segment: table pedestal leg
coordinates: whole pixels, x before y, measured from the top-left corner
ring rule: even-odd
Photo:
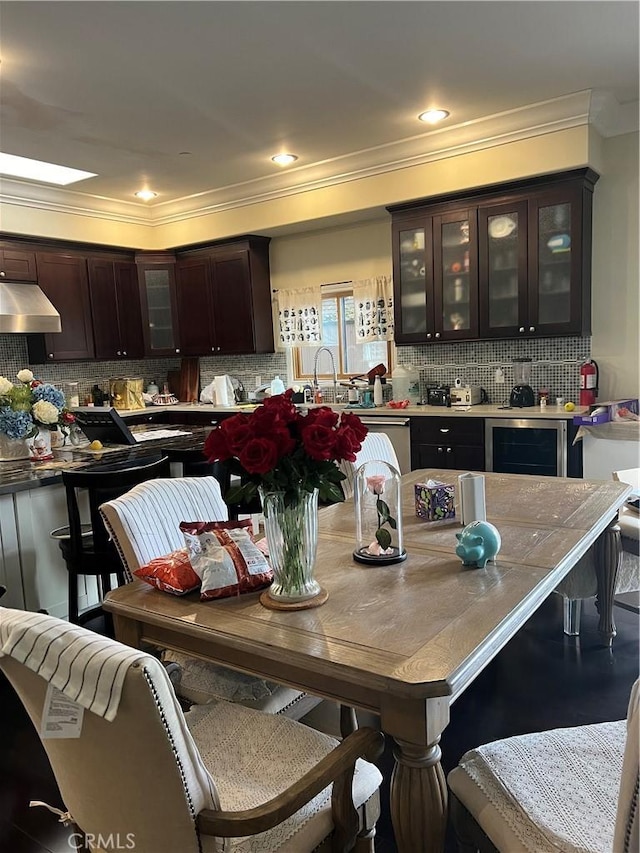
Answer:
[[[596,607],[600,616],[598,630],[605,644],[611,647],[613,639],[616,635],[616,629],[613,616],[614,596],[617,577],[621,562],[622,554],[620,527],[617,521],[613,521],[601,535],[595,544],[595,568],[597,583]]]
[[[398,853],[440,853],[444,848],[447,808],[447,789],[445,777],[440,763],[441,751],[437,742],[425,747],[397,740],[394,755],[396,762],[391,781],[391,813]]]

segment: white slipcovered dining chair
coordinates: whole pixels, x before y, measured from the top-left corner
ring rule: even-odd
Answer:
[[[184,547],[184,538],[179,526],[182,521],[223,521],[228,519],[227,507],[222,498],[218,480],[212,476],[187,478],[160,478],[140,484],[124,495],[101,505],[100,513],[122,560],[126,581],[134,581],[133,572],[150,561]],[[177,693],[186,700],[201,704],[216,698],[233,701],[258,710],[284,714],[293,719],[300,719],[323,700],[318,697],[239,672],[171,650],[164,650],[163,661],[169,666]]]
[[[627,721],[601,723],[517,736],[484,745],[466,753],[448,776],[452,820],[461,853],[479,850],[483,853],[595,853],[639,853],[639,741],[640,721],[639,684],[636,680],[631,693]]]
[[[53,770],[64,805],[58,814],[70,825],[70,847],[78,850],[76,828],[87,837],[89,849],[103,853],[117,844],[140,853],[306,853],[325,843],[325,849],[371,851],[379,809],[380,772],[367,760],[379,756],[384,738],[370,728],[356,731],[341,743],[296,721],[220,701],[182,713],[163,665],[154,657],[52,616],[0,608],[0,668],[12,683],[41,738]],[[58,712],[65,701],[67,716],[49,714],[51,690]]]
[[[399,473],[400,467],[392,442],[386,434],[369,432],[362,443],[361,450],[357,453],[355,462],[342,461],[337,465],[347,478],[340,483],[346,500],[353,496],[355,476],[358,468],[365,463],[375,461],[389,462]]]
[[[580,631],[580,621],[582,600],[597,595],[596,550],[592,548],[567,575],[555,590],[564,598],[564,634],[577,636]],[[620,527],[622,554],[615,586],[615,593],[619,594],[640,590],[640,515],[637,507],[630,504],[620,509],[618,521]],[[640,488],[640,469],[629,469],[624,471],[613,472],[613,479]],[[607,616],[613,626],[613,614]]]

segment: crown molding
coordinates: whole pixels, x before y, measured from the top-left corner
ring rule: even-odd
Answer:
[[[356,152],[261,178],[201,192],[185,197],[149,205],[117,200],[66,189],[50,187],[12,179],[1,179],[0,203],[120,222],[128,224],[155,227],[321,189],[514,142],[591,123],[605,136],[616,135],[633,122],[634,109],[637,130],[637,103],[622,106],[606,93],[584,91],[520,107]]]

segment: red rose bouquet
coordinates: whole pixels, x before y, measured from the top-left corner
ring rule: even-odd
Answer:
[[[335,463],[343,460],[354,461],[368,430],[357,416],[348,412],[339,414],[327,407],[312,409],[303,416],[291,402],[292,390],[269,398],[251,414],[239,414],[225,420],[211,432],[205,443],[204,452],[210,462],[219,461],[227,465],[231,473],[241,477],[240,485],[232,487],[225,498],[231,504],[249,501],[256,496],[259,487],[266,491],[283,491],[285,503],[294,503],[301,491],[312,492],[317,487],[320,501],[341,501],[345,499],[339,484],[345,477]]]

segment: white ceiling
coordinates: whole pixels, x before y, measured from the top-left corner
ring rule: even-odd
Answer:
[[[403,145],[416,149],[445,143],[447,133],[486,134],[483,118],[500,114],[517,117],[519,108],[591,89],[625,108],[638,101],[638,2],[560,2],[238,2],[22,2],[0,2],[0,150],[95,172],[99,175],[73,186],[73,193],[95,202],[111,199],[158,210],[177,201],[193,209],[201,197],[217,193],[227,201],[317,178],[330,181],[364,163],[370,167],[397,160]],[[447,108],[452,116],[436,131],[415,120],[419,111],[434,106]],[[284,170],[270,162],[271,155],[284,149],[300,156],[294,167]],[[143,185],[160,194],[146,206],[132,196]]]

